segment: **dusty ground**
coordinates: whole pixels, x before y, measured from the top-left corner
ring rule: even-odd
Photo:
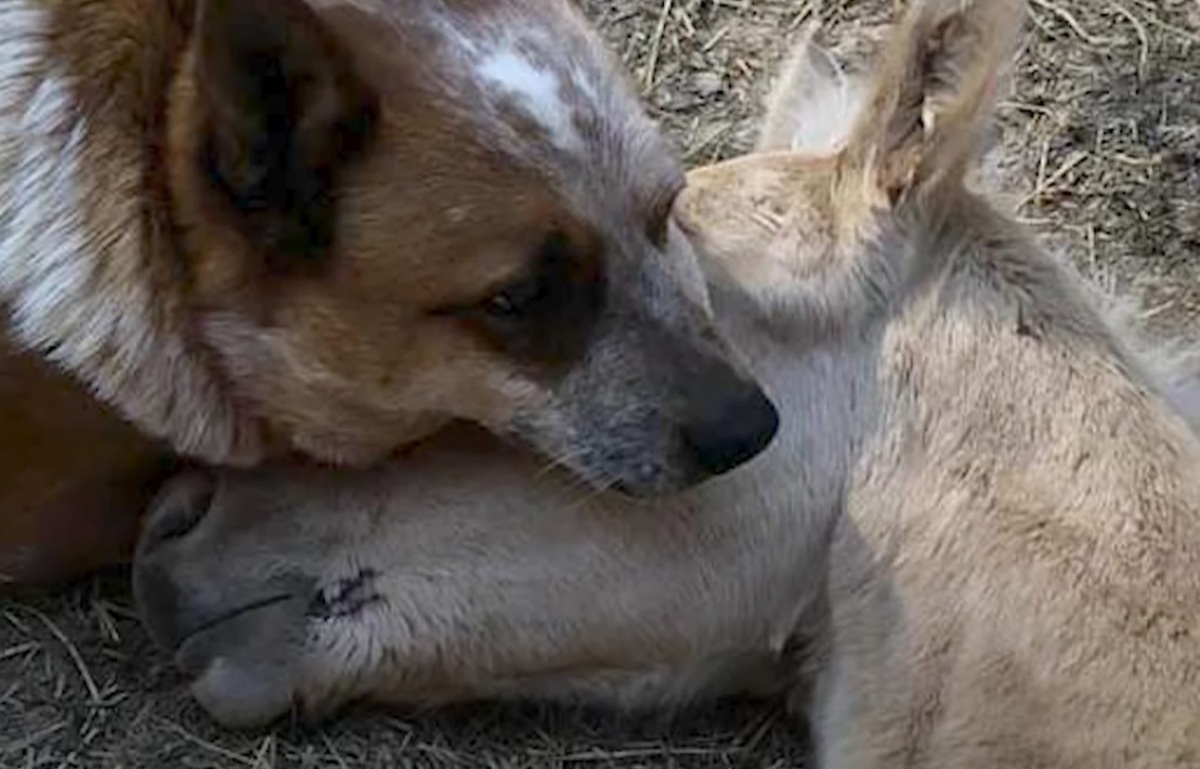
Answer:
[[[0,598],[0,768],[230,767],[537,766],[796,766],[801,761],[803,736],[770,708],[736,704],[680,718],[673,724],[624,723],[592,714],[485,708],[448,714],[358,713],[316,730],[286,724],[265,734],[232,734],[215,729],[192,703],[163,657],[151,647],[133,617],[123,574],[104,576],[52,595],[22,594]],[[1033,0],[1034,18],[1013,93],[1002,108],[1002,166],[1021,214],[1102,280],[1143,290],[1154,318],[1175,329],[1200,325],[1200,0]],[[830,32],[887,21],[891,3],[874,0],[584,0],[616,44],[690,164],[726,157],[749,146],[763,78],[799,25],[815,17],[829,23]]]

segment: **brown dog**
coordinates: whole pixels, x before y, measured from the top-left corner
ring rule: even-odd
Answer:
[[[386,0],[0,0],[0,296],[10,317],[0,376],[6,429],[0,439],[0,572],[13,577],[76,570],[113,554],[77,531],[105,529],[124,548],[118,509],[134,510],[165,449],[214,463],[247,465],[290,450],[338,463],[372,462],[458,418],[516,437],[590,482],[641,494],[674,490],[730,469],[763,449],[776,430],[775,410],[712,331],[702,280],[688,244],[671,232],[669,211],[684,175],[603,46],[566,0],[406,2]]]
[[[488,440],[432,440],[403,465],[360,474],[231,473],[180,478],[153,514],[134,575],[140,610],[153,634],[195,678],[193,693],[226,724],[256,724],[298,708],[317,715],[353,698],[421,705],[488,697],[566,699],[652,707],[771,683],[803,709],[822,769],[1191,769],[1200,764],[1200,428],[1195,369],[1131,338],[1066,263],[1052,256],[992,198],[964,183],[978,161],[1001,77],[1023,25],[1023,0],[913,0],[894,30],[868,82],[850,90],[818,49],[800,48],[777,92],[758,153],[694,172],[677,210],[703,249],[718,319],[780,405],[783,428],[769,449],[736,473],[659,502],[653,515],[613,494],[581,498],[563,478]],[[842,118],[816,109],[846,98]]]

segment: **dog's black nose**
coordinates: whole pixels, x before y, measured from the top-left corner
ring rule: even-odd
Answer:
[[[718,475],[729,471],[744,463],[764,450],[776,435],[779,425],[779,416],[775,407],[759,387],[750,383],[741,383],[725,397],[713,402],[687,422],[683,429],[684,440],[694,453],[697,464],[708,475]]]

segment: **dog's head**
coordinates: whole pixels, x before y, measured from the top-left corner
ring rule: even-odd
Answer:
[[[200,0],[187,59],[171,93],[169,173],[199,337],[257,429],[289,447],[341,463],[373,460],[455,418],[518,437],[591,481],[645,494],[679,488],[742,463],[769,443],[778,422],[773,407],[712,330],[703,283],[690,246],[672,225],[671,208],[685,176],[608,53],[567,0],[440,0],[419,3],[385,0]]]

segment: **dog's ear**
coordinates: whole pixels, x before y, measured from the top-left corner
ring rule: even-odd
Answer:
[[[863,110],[849,139],[845,156],[849,170],[867,175],[866,182],[883,190],[893,201],[906,194],[929,190],[947,182],[959,184],[984,148],[997,92],[1014,54],[1026,14],[1025,0],[914,0],[891,35]]]
[[[767,98],[765,114],[756,152],[788,151],[830,152],[838,148],[853,128],[855,114],[859,105],[855,86],[833,54],[818,44],[816,38],[818,27],[814,24],[806,29],[782,65],[774,85]]]
[[[330,190],[339,167],[350,160],[369,139],[377,113],[377,97],[356,72],[351,59],[304,0],[201,0],[197,7],[195,66],[196,86],[206,118],[203,160],[212,179],[246,220],[246,230],[272,258],[309,260],[324,253],[331,241]]]

